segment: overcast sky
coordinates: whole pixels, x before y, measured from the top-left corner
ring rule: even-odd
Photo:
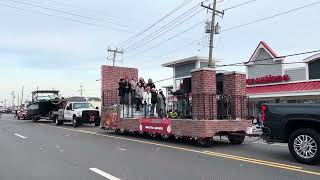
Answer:
[[[11,100],[10,92],[14,90],[16,94],[21,91],[21,86],[25,87],[25,97],[30,98],[30,92],[38,87],[42,89],[59,89],[64,96],[79,95],[80,83],[85,87],[84,96],[100,96],[100,82],[95,80],[100,79],[100,65],[105,64],[113,64],[107,60],[107,47],[118,48],[123,48],[127,51],[122,58],[122,63],[116,63],[120,66],[138,67],[141,76],[158,80],[172,76],[171,69],[163,68],[161,64],[173,60],[198,55],[207,56],[208,52],[206,35],[204,31],[204,23],[157,47],[149,49],[157,44],[205,20],[211,16],[204,10],[165,34],[145,45],[139,42],[140,48],[130,51],[129,45],[122,47],[122,42],[155,22],[184,1],[185,0],[140,0],[136,1],[128,0],[119,1],[113,0],[92,0],[88,1],[80,0],[0,0],[0,70],[1,74],[0,101]],[[240,62],[248,60],[259,42],[263,40],[280,55],[319,49],[320,38],[319,34],[320,22],[319,16],[320,4],[318,4],[307,8],[261,22],[224,32],[215,37],[215,45],[214,56],[221,59],[220,65]],[[316,2],[318,0],[257,0],[246,5],[226,11],[223,18],[218,17],[217,19],[223,30],[258,19]],[[185,6],[143,35],[151,33],[196,5],[201,0],[193,0]],[[249,0],[219,0],[218,9],[222,10]],[[235,70],[246,71],[240,67],[228,67],[227,70]],[[304,57],[295,57],[286,61],[301,61]],[[160,84],[171,84],[168,81]]]

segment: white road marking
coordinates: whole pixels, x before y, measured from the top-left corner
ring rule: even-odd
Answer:
[[[106,178],[110,180],[122,180],[118,178],[111,175],[96,168],[90,168],[88,169]]]
[[[251,143],[257,144],[270,145],[275,146],[279,146],[286,147],[289,145],[285,144],[277,143],[273,143],[269,144],[264,142],[253,142]]]
[[[15,133],[14,135],[15,135],[23,139],[24,139],[28,138],[19,134]]]
[[[120,148],[121,151],[126,151],[128,149]]]

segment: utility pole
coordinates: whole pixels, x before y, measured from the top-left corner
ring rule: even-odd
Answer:
[[[24,86],[22,86],[21,99],[21,104],[23,104],[23,100],[24,96],[23,98],[24,94]]]
[[[220,12],[222,11],[217,11],[216,8],[217,0],[213,0],[213,7],[207,6],[203,5],[203,3],[201,3],[201,6],[206,8],[207,9],[212,10],[212,16],[211,23],[210,34],[209,51],[209,58],[208,65],[209,67],[213,67],[214,64],[215,66],[215,61],[213,64],[213,48],[214,34],[216,33],[215,30],[215,16],[218,14],[224,15],[224,11]]]
[[[12,107],[14,107],[14,102],[15,96],[14,92],[15,93],[14,91],[11,92],[12,98]]]
[[[17,106],[21,105],[20,104],[20,102],[19,93],[18,93]]]
[[[4,108],[6,108],[6,100],[5,98],[4,104]]]
[[[80,86],[80,91],[79,89],[81,97],[83,97],[83,93],[84,89],[83,90],[84,87],[81,83]]]
[[[108,48],[108,53],[112,53],[112,58],[111,59],[109,58],[107,59],[112,60],[113,64],[114,67],[115,65],[115,63],[117,54],[123,54],[123,51],[122,50],[118,50],[118,49],[119,48],[115,49]]]

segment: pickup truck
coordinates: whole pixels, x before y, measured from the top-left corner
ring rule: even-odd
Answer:
[[[96,126],[100,126],[100,120],[99,111],[98,109],[93,107],[90,103],[86,102],[67,102],[63,109],[59,109],[57,113],[57,115],[54,120],[56,125],[61,125],[65,122],[71,122],[74,127],[78,127],[80,125],[84,123],[93,124]]]
[[[315,164],[319,163],[320,159],[320,104],[265,104],[261,106],[262,114],[261,118],[263,125],[262,129],[263,131],[263,136],[267,142],[273,142],[288,143],[289,150],[292,155],[298,162],[306,164]]]

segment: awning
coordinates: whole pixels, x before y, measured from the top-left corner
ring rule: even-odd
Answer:
[[[314,95],[320,95],[320,81],[308,81],[306,82],[289,83],[281,84],[268,85],[260,86],[250,86],[246,88],[247,95],[250,97],[274,97],[289,96],[293,96]]]

